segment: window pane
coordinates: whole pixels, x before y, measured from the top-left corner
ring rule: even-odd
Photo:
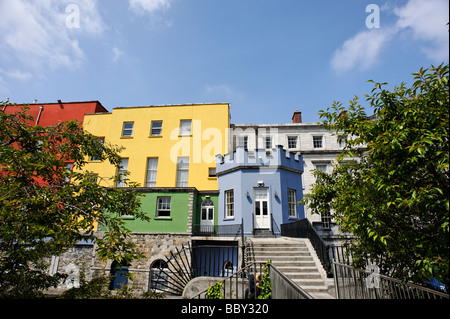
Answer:
[[[133,130],[134,122],[124,122],[123,125],[122,136],[125,137],[131,137],[133,132]]]
[[[128,158],[123,158],[120,163],[119,168],[117,172],[117,176],[120,176],[120,180],[116,182],[116,187],[126,187],[126,175],[122,175],[125,174],[127,172],[128,166]]]
[[[160,136],[162,131],[162,121],[152,121],[151,126],[151,136]]]
[[[288,189],[288,206],[289,216],[292,217],[296,217],[296,191],[291,189]]]
[[[314,136],[313,139],[313,147],[316,148],[322,148],[322,136]]]
[[[234,217],[234,197],[233,190],[229,190],[225,192],[226,202],[226,217],[231,218],[229,217]]]
[[[149,158],[148,161],[147,166],[146,183],[146,187],[156,187],[157,170],[158,162],[158,158]]]
[[[180,128],[179,135],[190,135],[191,133],[191,120],[181,120],[180,123]]]
[[[189,157],[178,157],[177,170],[177,176],[176,187],[187,187],[188,185],[189,165]]]
[[[158,197],[157,208],[157,217],[170,217],[171,199],[170,197]]]
[[[297,148],[297,137],[295,136],[289,136],[288,139],[288,148]]]
[[[265,140],[265,148],[267,149],[271,149],[272,147],[272,138],[270,137],[266,137]]]

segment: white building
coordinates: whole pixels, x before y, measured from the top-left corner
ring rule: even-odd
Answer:
[[[242,146],[249,151],[249,156],[253,153],[255,149],[265,149],[268,154],[278,145],[282,145],[284,149],[294,152],[298,152],[303,155],[304,169],[302,180],[304,194],[308,194],[315,181],[313,174],[314,169],[331,172],[333,163],[338,155],[343,149],[345,141],[339,143],[337,135],[327,130],[323,124],[315,123],[302,123],[301,113],[297,109],[292,116],[292,123],[280,124],[231,124],[232,131],[230,141],[230,150],[235,150],[237,146]],[[312,222],[322,222],[325,228],[329,227],[329,218],[326,216],[312,215],[309,208],[305,205],[305,216]]]

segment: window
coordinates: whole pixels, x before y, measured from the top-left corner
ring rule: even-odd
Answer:
[[[159,217],[170,217],[171,201],[171,197],[158,197],[157,200],[157,212],[156,216]]]
[[[177,174],[176,187],[187,187],[188,185],[189,165],[189,157],[178,157],[177,164]]]
[[[324,230],[331,230],[331,215],[329,211],[326,211],[321,213],[321,220],[323,227]]]
[[[226,212],[225,217],[228,218],[234,218],[234,191],[232,190],[228,190],[226,191],[225,192],[225,202]]]
[[[152,121],[151,124],[151,130],[150,135],[153,136],[161,136],[162,130],[162,121]]]
[[[100,158],[95,156],[91,156],[90,160],[93,161],[100,161]],[[101,144],[104,144],[105,140],[105,138],[103,137],[99,137],[98,140]]]
[[[347,140],[347,136],[345,135],[346,136],[342,136],[338,139],[339,145],[340,148],[344,148],[346,144]]]
[[[242,136],[244,137],[239,137],[238,142],[239,142],[238,146],[244,147],[244,150],[248,150],[248,136]]]
[[[180,126],[179,135],[191,135],[191,120],[181,120],[180,122]]]
[[[272,147],[272,137],[265,137],[265,148],[267,149],[271,149]]]
[[[145,186],[148,187],[156,187],[157,170],[158,164],[158,158],[148,158],[147,164],[147,168]]]
[[[98,180],[98,174],[92,173],[90,173],[87,178],[87,180],[88,182],[97,184]]]
[[[288,147],[289,149],[293,149],[297,148],[297,136],[288,136]]]
[[[316,165],[315,166],[316,170],[326,173],[327,169],[327,165],[325,164],[318,164]]]
[[[114,261],[111,266],[110,272],[111,276],[111,281],[109,286],[109,290],[113,290],[120,289],[125,285],[127,285],[128,281],[128,277],[127,277],[129,265],[124,263],[120,264],[115,261]]]
[[[116,187],[126,187],[126,175],[125,175],[128,169],[128,158],[122,158],[120,163],[119,166],[117,173],[118,180],[116,182]]]
[[[214,218],[214,204],[211,199],[207,199],[203,201],[201,205],[201,217],[202,221],[212,221]]]
[[[123,125],[122,133],[122,137],[132,137],[133,132],[134,122],[124,122]]]
[[[316,148],[321,148],[323,147],[322,138],[324,137],[320,136],[313,136],[313,147]]]
[[[208,177],[213,178],[213,177],[217,177],[216,172],[216,168],[209,168],[208,171]]]
[[[296,204],[296,190],[292,189],[288,189],[288,207],[289,217],[293,217],[293,218],[297,217]]]
[[[160,259],[158,259],[152,263],[150,270],[150,281],[149,285],[150,289],[155,289],[160,291],[164,291],[168,285],[168,276],[167,272],[168,270],[168,266],[166,262]]]

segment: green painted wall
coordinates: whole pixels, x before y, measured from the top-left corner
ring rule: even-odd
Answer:
[[[165,192],[143,192],[141,199],[141,208],[146,215],[151,218],[150,222],[146,222],[139,219],[124,217],[123,218],[126,222],[128,229],[133,232],[167,233],[186,233],[188,229],[189,201],[191,194],[195,195],[193,191],[186,191],[182,192],[178,191],[169,191]],[[157,217],[157,197],[171,197],[171,206],[170,217]]]
[[[209,199],[213,201],[214,205],[214,224],[217,225],[218,215],[218,191],[204,192],[206,191],[199,192],[194,188],[163,188],[145,189],[137,189],[141,194],[141,209],[147,216],[151,218],[150,222],[143,221],[135,218],[126,216],[122,217],[126,222],[126,227],[132,232],[157,233],[188,233],[188,221],[191,197],[193,207],[192,226],[200,224],[201,204],[209,195]],[[157,201],[158,197],[171,197],[171,206],[170,217],[157,217]]]

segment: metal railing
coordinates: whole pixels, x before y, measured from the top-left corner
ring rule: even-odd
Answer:
[[[277,268],[270,263],[269,271],[272,289],[272,299],[314,299],[311,295],[304,290],[298,285],[289,278],[282,272]]]
[[[223,290],[222,292],[224,299],[248,299],[249,291],[250,293],[251,276],[256,276],[257,273],[262,274],[265,263],[252,263],[234,273],[218,283],[222,283]],[[281,271],[270,263],[269,266],[269,274],[271,283],[272,295],[271,299],[314,299],[311,295],[290,279]],[[207,299],[207,288],[190,299]]]
[[[248,295],[250,288],[250,276],[256,276],[257,272],[262,274],[264,263],[252,263],[242,268],[230,275],[226,278],[217,282],[222,283],[223,290],[222,292],[224,299],[246,299]],[[209,288],[202,291],[190,299],[207,299],[207,291]]]
[[[333,264],[336,295],[338,299],[449,299],[449,295],[438,291],[410,283],[405,283],[399,280],[369,271],[354,268],[348,265],[335,262]]]

